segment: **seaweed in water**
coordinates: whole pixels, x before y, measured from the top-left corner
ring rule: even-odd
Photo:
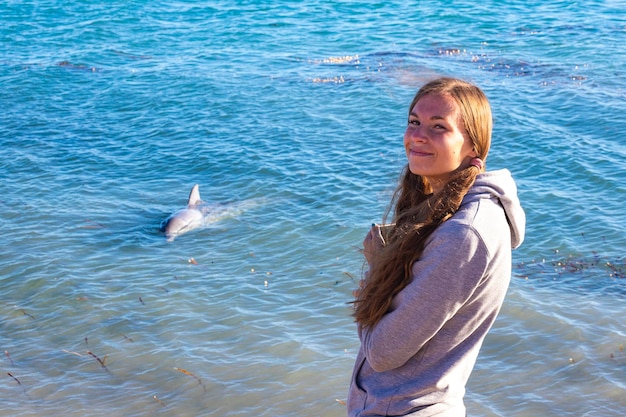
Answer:
[[[554,250],[555,256],[551,259],[544,259],[519,262],[516,266],[516,276],[527,280],[531,280],[535,283],[558,283],[566,285],[572,285],[579,290],[592,291],[606,291],[611,292],[615,290],[626,293],[626,258],[613,258],[603,257],[594,252],[591,256],[583,256],[571,254],[565,256],[559,255],[560,251]]]

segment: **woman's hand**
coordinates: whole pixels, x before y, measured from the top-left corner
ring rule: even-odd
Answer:
[[[363,288],[365,284],[365,280],[364,279],[360,279],[358,288],[352,291],[352,295],[357,299],[359,298],[360,293]]]
[[[370,264],[377,251],[378,253],[385,243],[381,233],[381,229],[379,225],[373,224],[371,228],[365,238],[363,242],[364,251],[363,252],[367,262]]]
[[[365,238],[363,242],[363,253],[365,257],[368,264],[369,265],[372,261],[375,255],[385,244],[384,240],[382,236],[381,230],[379,225],[373,224],[371,228]],[[358,298],[361,291],[365,285],[365,279],[361,279],[359,282],[359,287],[351,292],[355,298]]]

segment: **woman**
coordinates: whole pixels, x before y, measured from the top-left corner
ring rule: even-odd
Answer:
[[[355,291],[354,312],[361,344],[353,372],[348,401],[348,416],[466,416],[463,400],[466,384],[485,336],[492,325],[502,304],[511,277],[511,249],[520,245],[524,237],[525,216],[518,199],[515,184],[508,170],[485,172],[484,165],[491,143],[492,119],[488,100],[478,87],[458,79],[440,78],[425,85],[418,91],[410,106],[404,142],[408,162],[385,219],[392,212],[392,224],[382,229],[374,225],[364,240],[364,254],[369,267],[359,289]]]

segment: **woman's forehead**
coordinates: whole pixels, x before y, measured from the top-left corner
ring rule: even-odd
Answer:
[[[437,113],[435,116],[443,117],[458,116],[460,109],[455,99],[448,94],[438,93],[428,93],[419,99],[411,110],[412,113],[419,113],[423,112],[432,113]]]

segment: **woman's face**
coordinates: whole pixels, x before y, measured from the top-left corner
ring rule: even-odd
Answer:
[[[471,159],[477,156],[464,128],[459,107],[454,99],[448,95],[436,93],[431,93],[420,98],[411,111],[409,117],[408,125],[404,137],[404,143],[410,171],[414,174],[424,176],[435,192],[439,191],[452,172],[461,166],[466,167]]]

